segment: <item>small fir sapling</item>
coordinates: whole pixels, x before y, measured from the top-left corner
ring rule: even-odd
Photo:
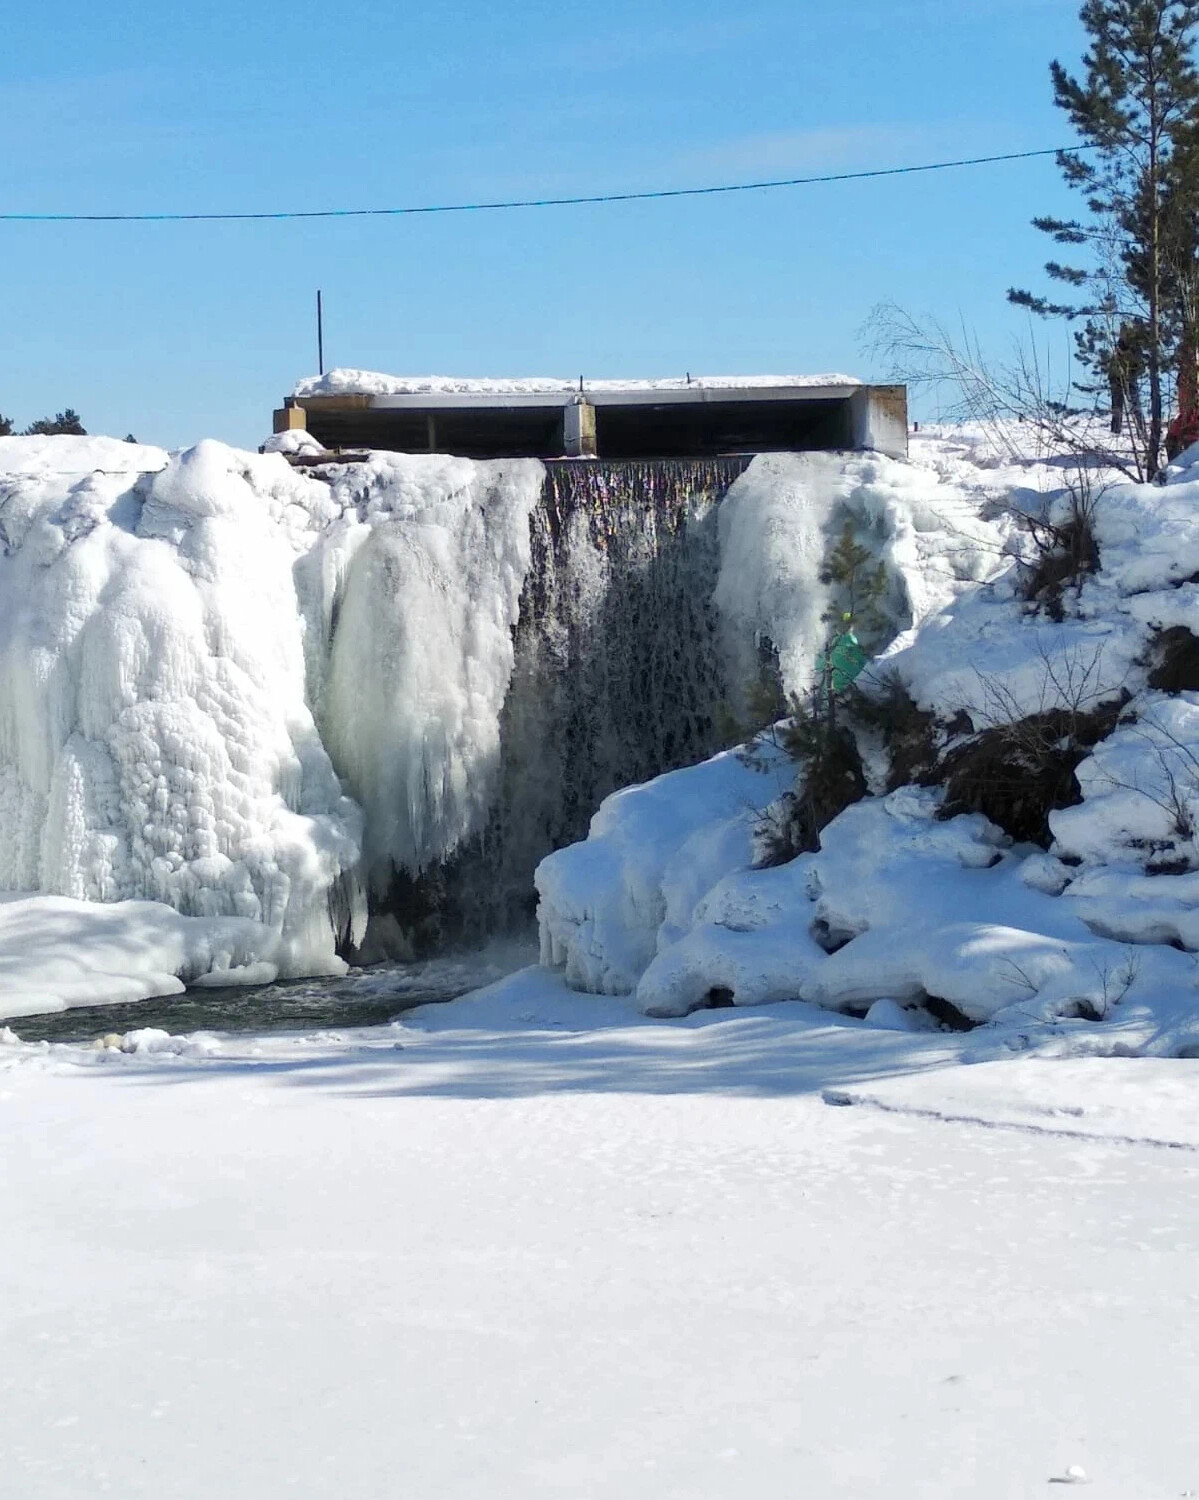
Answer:
[[[885,564],[874,559],[872,554],[858,539],[858,523],[851,517],[845,520],[839,539],[828,555],[820,580],[833,589],[833,596],[823,618],[831,625],[839,625],[849,616],[856,635],[868,655],[880,647],[890,627],[881,605],[889,587]]]

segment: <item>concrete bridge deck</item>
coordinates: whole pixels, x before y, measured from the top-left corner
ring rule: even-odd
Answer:
[[[431,380],[387,381],[386,377],[363,378],[373,389],[345,389],[327,378],[303,383],[274,415],[274,431],[307,429],[324,447],[446,452],[471,457],[600,457],[609,459],[694,456],[738,452],[805,450],[874,450],[894,456],[907,456],[907,388],[834,380],[827,384],[798,379],[745,378],[581,383],[517,381],[456,382]]]

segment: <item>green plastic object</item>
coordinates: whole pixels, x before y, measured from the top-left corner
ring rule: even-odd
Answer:
[[[827,659],[823,657],[818,665],[821,678],[827,673],[831,680],[831,689],[834,694],[839,694],[849,687],[863,670],[869,659],[851,626],[841,634],[828,650]]]

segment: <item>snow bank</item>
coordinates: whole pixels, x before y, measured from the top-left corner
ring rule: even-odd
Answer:
[[[753,762],[731,752],[607,797],[592,819],[588,839],[548,856],[537,869],[542,962],[564,966],[569,984],[598,994],[630,993],[654,953],[662,933],[679,935],[689,927],[696,901],[726,872],[746,865],[751,860],[755,815],[778,797],[792,777],[786,758],[766,743]]]
[[[888,667],[898,671],[919,703],[948,718],[964,708],[979,728],[1063,705],[1088,707],[1145,689],[1144,656],[1155,630],[1179,625],[1199,630],[1199,594],[1193,580],[1199,569],[1199,466],[1174,465],[1164,486],[1095,482],[1093,525],[1101,566],[1070,599],[1067,617],[1057,623],[1030,609],[1019,595],[1019,570],[1011,568],[984,587],[965,593],[930,619],[917,637],[897,641],[886,654]],[[1019,467],[1009,463],[997,494],[993,477],[985,488],[989,494],[1025,511],[1065,518],[1064,472],[1037,459],[1024,466],[1025,485],[1018,484]],[[963,488],[963,458],[943,466]],[[1007,546],[1019,551],[1016,538],[1009,534]]]
[[[58,896],[0,897],[0,1019],[52,1012],[80,1005],[130,1002],[181,992],[195,977],[211,972],[218,983],[269,982],[277,973],[276,967],[253,961],[264,945],[261,924],[243,917],[205,918],[183,916],[164,903],[153,901],[124,901],[108,904],[73,900]]]
[[[907,789],[852,806],[823,831],[820,851],[775,869],[750,870],[743,843],[740,867],[690,858],[686,843],[666,868],[687,866],[693,882],[718,875],[707,894],[693,904],[688,928],[662,920],[651,943],[650,921],[664,910],[663,879],[649,887],[651,900],[631,900],[630,876],[651,867],[658,823],[635,812],[637,792],[610,801],[600,836],[550,858],[537,874],[543,897],[543,963],[564,963],[567,982],[593,990],[634,991],[644,1013],[678,1016],[711,1001],[713,989],[738,1006],[798,998],[835,1010],[873,1016],[878,1025],[897,1009],[945,1001],[969,1023],[991,1022],[1018,1029],[1072,1018],[1142,1020],[1145,1043],[1169,1051],[1199,1041],[1199,977],[1192,957],[1168,947],[1136,948],[1097,932],[1086,905],[1042,891],[1044,855],[1009,845],[1001,832],[977,814],[938,822],[939,791]],[[692,851],[721,825],[714,820],[690,831]],[[569,912],[555,904],[563,888],[575,898]],[[614,889],[627,893],[623,901],[606,899]],[[675,787],[658,785],[659,802]]]
[[[964,597],[929,619],[920,633],[900,642],[882,658],[882,666],[899,674],[917,703],[948,719],[964,710],[978,729],[1006,723],[1070,703],[1087,711],[1144,682],[1137,666],[1147,641],[1147,630],[1113,605],[1105,612],[1098,609],[1054,625],[1041,615],[1023,611],[1012,573]]]

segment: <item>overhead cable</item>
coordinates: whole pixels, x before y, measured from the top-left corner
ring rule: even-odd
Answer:
[[[568,196],[389,207],[345,208],[241,212],[29,213],[0,211],[0,222],[56,223],[241,222],[413,216],[592,205],[687,198],[771,190],[917,174],[1027,160],[1040,157],[1071,155],[1094,147],[1071,146],[877,169],[740,183]]]

